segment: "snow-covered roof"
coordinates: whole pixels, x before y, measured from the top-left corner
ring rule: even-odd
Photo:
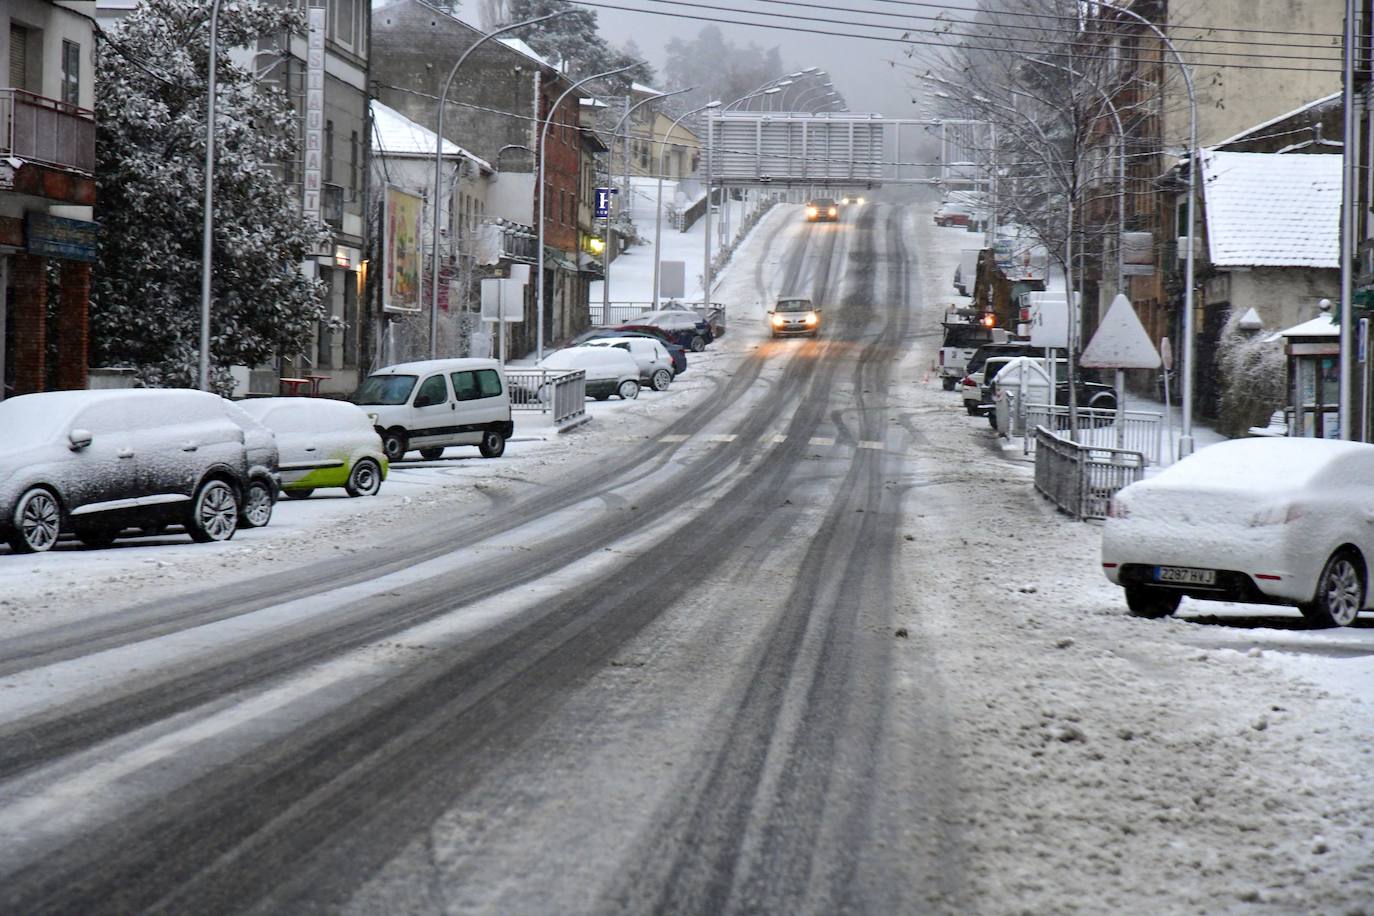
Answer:
[[[516,38],[500,38],[499,41],[507,47],[535,60],[543,65],[556,70],[557,66],[553,63],[537,53],[526,43],[522,39]]]
[[[1226,146],[1232,143],[1251,138],[1261,132],[1303,112],[1320,106],[1334,100],[1342,95],[1341,90],[1308,103],[1294,110],[1252,126],[1214,145],[1217,148]]]
[[[1206,152],[1203,156],[1203,187],[1210,260],[1214,266],[1259,266],[1337,268],[1339,264],[1339,226],[1342,156],[1327,154],[1290,154],[1223,152]]]
[[[371,107],[374,125],[373,142],[373,151],[390,156],[433,157],[437,135],[431,130],[413,121],[377,100],[372,100]],[[443,140],[443,153],[444,157],[466,157],[487,171],[496,171],[489,163],[450,141]]]
[[[1322,338],[1338,336],[1340,332],[1339,325],[1335,323],[1332,315],[1325,314],[1279,332],[1277,336],[1285,338]]]

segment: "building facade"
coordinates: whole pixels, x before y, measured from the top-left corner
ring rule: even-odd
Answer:
[[[0,6],[0,30],[6,38],[0,49],[0,221],[0,396],[88,386],[89,298],[92,265],[96,256],[96,230],[92,210],[95,201],[94,0],[8,0]]]
[[[1104,228],[1115,219],[1115,208],[1123,205],[1125,230],[1138,241],[1125,291],[1154,342],[1170,337],[1175,352],[1180,352],[1187,244],[1195,251],[1194,327],[1197,380],[1215,378],[1215,357],[1230,305],[1207,300],[1206,282],[1214,275],[1206,262],[1199,196],[1196,227],[1187,225],[1187,151],[1191,105],[1178,63],[1154,31],[1104,4],[1097,9],[1095,49],[1109,63],[1107,76],[1114,104],[1125,116],[1126,183],[1120,195],[1100,190],[1096,206],[1086,207],[1087,236],[1096,240],[1084,278],[1085,300],[1098,306],[1086,310],[1090,334],[1094,317],[1114,295],[1115,233]],[[1340,89],[1339,69],[1323,67],[1280,69],[1270,66],[1267,49],[1255,58],[1252,33],[1203,33],[1195,24],[1245,21],[1246,29],[1283,34],[1298,32],[1340,35],[1344,6],[1334,0],[1300,4],[1256,4],[1233,0],[1135,0],[1123,5],[1156,24],[1170,38],[1191,73],[1196,95],[1197,143],[1202,150],[1228,142],[1262,124],[1296,112]],[[1088,190],[1115,188],[1108,176],[1118,140],[1103,118],[1096,133],[1099,166]],[[1194,412],[1202,419],[1216,419],[1218,406],[1216,391],[1204,384],[1195,387]]]
[[[494,167],[487,214],[515,223],[543,224],[545,267],[543,313],[546,344],[567,337],[588,321],[586,284],[579,269],[578,213],[581,199],[582,137],[578,93],[567,93],[574,80],[516,39],[486,41],[469,56],[450,87],[442,134],[446,138]],[[429,130],[437,129],[437,99],[457,58],[481,38],[484,33],[421,0],[397,0],[373,5],[374,82],[379,100]],[[538,318],[533,297],[536,282],[531,277],[525,319],[510,330],[510,355],[517,356],[535,349]],[[536,187],[541,136],[546,136],[543,188]]]

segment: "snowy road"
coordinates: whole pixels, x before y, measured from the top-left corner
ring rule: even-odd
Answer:
[[[925,376],[957,240],[929,227],[927,208],[877,204],[847,211],[841,224],[805,226],[788,207],[761,224],[730,279],[743,314],[779,293],[809,294],[825,308],[821,340],[766,341],[756,319],[732,325],[729,347],[671,420],[633,438],[608,418],[575,433],[561,464],[551,448],[502,461],[486,489],[382,525],[354,524],[348,551],[222,558],[239,575],[132,586],[44,621],[26,618],[0,646],[0,908],[6,912],[695,913],[1238,911],[1268,903],[1283,911],[1352,912],[1371,901],[1374,793],[1367,783],[1369,712],[1232,646],[1199,649],[1191,623],[1130,621],[1096,571],[1094,530],[1055,517]],[[468,461],[461,480],[483,480],[486,466]]]

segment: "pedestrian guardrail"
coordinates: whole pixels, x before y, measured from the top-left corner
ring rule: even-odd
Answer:
[[[1058,435],[1042,426],[1035,427],[1035,487],[1062,510],[1077,519],[1100,519],[1106,517],[1108,503],[1113,495],[1127,485],[1143,478],[1146,464],[1145,456],[1138,451],[1083,445]]]
[[[1120,439],[1117,435],[1117,413],[1115,409],[1079,407],[1076,443],[1103,448],[1119,448],[1143,454],[1148,462],[1157,465],[1160,461],[1162,414],[1153,412],[1125,410]],[[1040,425],[1057,434],[1066,435],[1070,429],[1068,406],[1062,405],[1026,404],[1022,428],[1031,431]],[[1036,447],[1035,437],[1028,434],[1025,438],[1025,453],[1030,454]]]
[[[585,370],[507,369],[506,374],[512,410],[551,413],[556,427],[563,428],[574,425],[587,417],[585,375]]]

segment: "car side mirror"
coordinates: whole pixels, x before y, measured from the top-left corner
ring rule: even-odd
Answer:
[[[90,446],[93,438],[92,434],[89,430],[77,428],[70,431],[68,436],[69,444],[69,448],[73,451],[78,451],[86,448]]]

